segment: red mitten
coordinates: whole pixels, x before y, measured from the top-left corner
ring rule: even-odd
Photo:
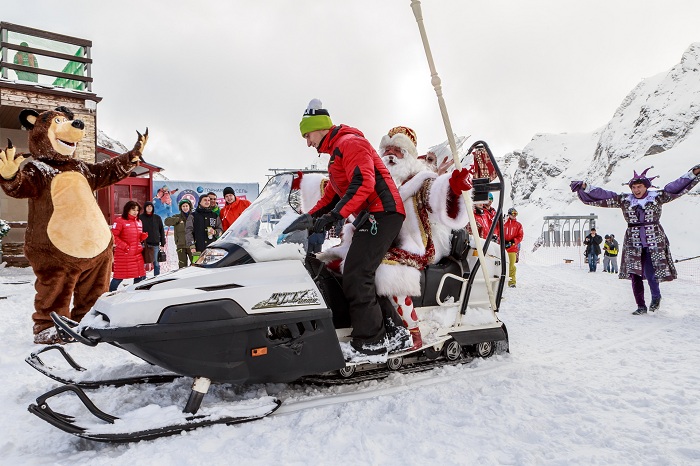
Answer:
[[[147,239],[148,235],[148,233],[146,232],[142,232],[140,235],[140,241],[143,241]]]
[[[303,177],[303,171],[299,171],[294,175],[291,187],[292,190],[296,190],[300,189],[300,184]]]
[[[456,196],[460,196],[462,192],[472,189],[471,179],[472,171],[466,168],[462,168],[461,170],[454,170],[449,180],[449,184],[452,191]]]

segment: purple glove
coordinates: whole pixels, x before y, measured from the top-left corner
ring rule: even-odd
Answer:
[[[582,181],[571,181],[570,186],[572,192],[576,192],[582,189],[584,182]]]

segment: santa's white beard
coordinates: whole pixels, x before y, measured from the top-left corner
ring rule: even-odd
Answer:
[[[392,154],[387,156],[383,156],[382,159],[387,167],[394,181],[398,185],[400,185],[420,171],[427,169],[427,167],[424,163],[410,155],[405,155],[401,160]]]

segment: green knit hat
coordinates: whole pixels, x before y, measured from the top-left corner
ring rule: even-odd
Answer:
[[[299,125],[302,136],[303,138],[309,133],[313,131],[329,129],[333,126],[328,110],[322,108],[322,102],[318,99],[312,99],[306,109]]]

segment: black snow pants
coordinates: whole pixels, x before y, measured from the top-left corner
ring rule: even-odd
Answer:
[[[376,270],[400,231],[404,218],[402,214],[394,212],[373,213],[363,224],[357,226],[346,258],[343,274],[343,291],[348,302],[350,318],[353,329],[351,336],[355,339],[363,342],[374,343],[384,338],[385,332],[383,313],[376,294],[375,279]],[[376,222],[374,229],[372,219]]]

